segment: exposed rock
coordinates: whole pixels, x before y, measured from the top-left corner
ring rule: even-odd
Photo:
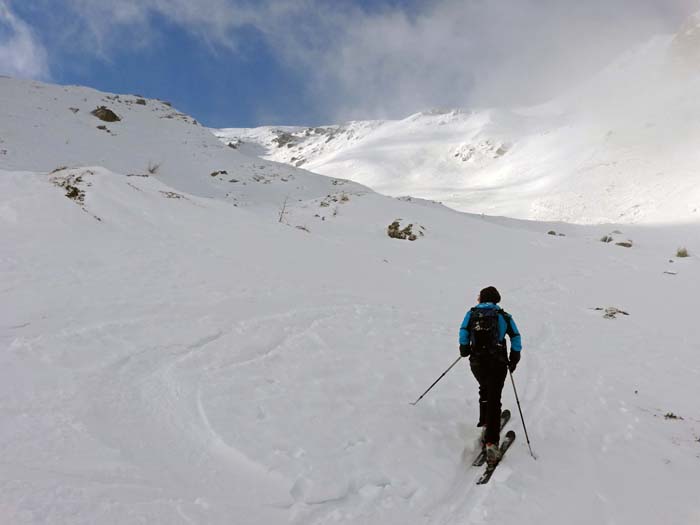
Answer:
[[[110,109],[105,106],[99,106],[94,110],[90,113],[101,120],[108,122],[116,122],[121,121],[121,118],[118,116]]]

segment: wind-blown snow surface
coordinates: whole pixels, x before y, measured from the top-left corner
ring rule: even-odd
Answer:
[[[579,89],[546,105],[533,108],[418,113],[400,121],[351,122],[343,125],[318,128],[289,128],[221,129],[214,132],[224,141],[268,159],[289,163],[319,173],[354,180],[390,196],[409,195],[438,200],[458,210],[529,219],[552,220],[589,224],[698,222],[700,215],[700,181],[697,174],[700,163],[700,106],[697,95],[700,85],[696,64],[700,55],[699,18],[674,37],[659,37],[623,56]]]
[[[386,198],[358,185],[260,161],[223,146],[192,123],[159,119],[154,100],[123,115],[123,123],[107,124],[118,136],[92,135],[97,120],[85,115],[105,95],[87,90],[1,80],[1,99],[14,101],[1,109],[0,134],[7,157],[0,156],[0,292],[2,296],[0,372],[0,523],[312,524],[316,523],[413,524],[697,523],[700,518],[700,417],[697,400],[700,348],[696,319],[700,277],[697,258],[673,259],[676,246],[686,244],[692,255],[700,249],[695,229],[624,227],[614,237],[636,241],[630,250],[597,240],[615,227],[580,227],[487,219],[461,214],[434,203]],[[457,328],[479,288],[495,283],[524,335],[524,355],[515,376],[537,461],[529,457],[509,385],[503,393],[518,439],[488,486],[473,485],[479,472],[468,465],[476,450],[476,384],[462,362],[417,406],[408,405],[457,357]],[[414,242],[388,239],[385,227],[396,218],[424,227],[425,235]],[[593,307],[617,306],[630,314],[607,320]],[[148,161],[176,160],[152,176],[142,176]],[[271,173],[286,173],[265,183],[253,177],[261,164]],[[291,191],[295,193],[279,223],[280,198]],[[69,99],[81,103],[79,113],[59,113]],[[545,235],[551,227],[567,236]],[[208,173],[227,169],[226,178]],[[47,173],[65,163],[73,167]],[[669,411],[684,419],[665,419]]]

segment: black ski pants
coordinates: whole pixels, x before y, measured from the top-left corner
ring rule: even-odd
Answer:
[[[501,396],[507,374],[507,360],[499,356],[470,356],[470,367],[479,384],[480,424],[486,424],[485,442],[499,444],[500,434]]]

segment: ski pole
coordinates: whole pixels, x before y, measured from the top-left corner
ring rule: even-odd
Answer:
[[[535,454],[533,453],[530,442],[524,419],[521,408],[517,391],[513,377],[512,373],[509,367],[509,373],[515,395],[516,401],[525,433],[526,439],[529,449],[531,456],[536,460],[537,458]]]
[[[443,372],[440,376],[422,395],[414,402],[410,402],[410,404],[415,406],[441,379],[461,360],[462,356],[460,356],[452,363],[448,369]]]

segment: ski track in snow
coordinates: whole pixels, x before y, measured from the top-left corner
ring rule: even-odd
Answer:
[[[284,499],[289,487],[285,479],[268,471],[266,466],[252,459],[219,434],[209,421],[201,392],[213,376],[231,367],[250,366],[272,356],[287,343],[310,336],[318,324],[339,314],[320,316],[329,308],[287,312],[281,315],[247,319],[239,322],[226,332],[219,330],[184,345],[151,348],[125,357],[95,377],[95,386],[90,388],[93,406],[112,406],[108,420],[95,413],[90,421],[104,442],[111,443],[136,464],[155,463],[152,469],[170,474],[173,489],[184,500],[198,500],[197,494],[212,493],[212,488],[221,487],[212,496],[222,501],[226,501],[226,492],[234,487],[239,495],[251,505],[290,506],[290,502]],[[237,335],[256,331],[261,325],[286,326],[285,321],[308,317],[308,326],[300,331],[295,324],[293,332],[267,346],[237,341]],[[223,351],[238,348],[238,359],[232,362]],[[130,433],[134,427],[143,430],[132,438]],[[280,501],[269,501],[269,493],[276,494]],[[179,512],[187,516],[184,504],[178,504]],[[130,393],[123,398],[113,398],[115,393]],[[159,449],[165,451],[161,456],[152,454]],[[144,441],[144,436],[151,436],[151,441]],[[135,414],[134,407],[139,407],[139,412]],[[191,459],[183,463],[182,457]]]

